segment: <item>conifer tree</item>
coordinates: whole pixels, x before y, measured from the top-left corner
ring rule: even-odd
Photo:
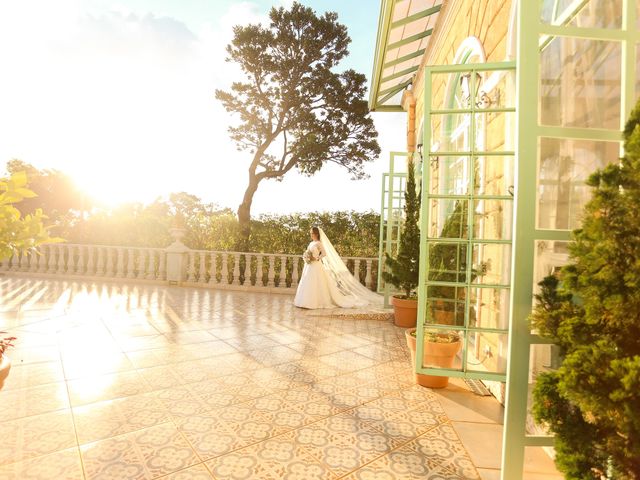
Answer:
[[[607,478],[619,480],[640,479],[640,103],[633,112],[624,132],[625,155],[619,163],[609,165],[593,174],[587,182],[593,189],[593,198],[586,206],[582,227],[575,231],[570,247],[571,263],[562,269],[559,280],[549,276],[540,284],[543,288],[532,316],[532,326],[559,346],[563,359],[558,370],[539,375],[534,392],[534,417],[547,424],[556,437],[557,464],[568,479],[582,480]]]
[[[385,263],[388,269],[382,276],[384,280],[401,289],[407,298],[411,297],[412,292],[418,284],[419,278],[420,243],[420,233],[418,224],[420,204],[420,196],[417,194],[413,162],[409,160],[405,194],[404,219],[397,258],[392,258],[387,253]]]

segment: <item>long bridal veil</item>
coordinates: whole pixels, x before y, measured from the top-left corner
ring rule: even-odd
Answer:
[[[332,288],[332,297],[339,296],[333,300],[341,307],[360,307],[368,305],[372,305],[381,306],[383,302],[383,297],[364,286],[360,282],[355,276],[351,274],[343,261],[322,229],[319,229],[320,233],[320,240],[324,248],[326,256],[322,260],[326,271],[330,276],[333,281],[329,282]]]

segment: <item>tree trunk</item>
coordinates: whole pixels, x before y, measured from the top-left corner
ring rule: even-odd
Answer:
[[[237,213],[239,224],[239,237],[236,246],[237,251],[245,252],[249,251],[249,242],[251,230],[251,226],[250,222],[251,218],[251,208],[253,197],[258,188],[259,180],[255,174],[250,172],[249,177],[249,184],[245,192],[242,203],[239,205]]]

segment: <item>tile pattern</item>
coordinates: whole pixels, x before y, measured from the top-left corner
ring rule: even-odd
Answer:
[[[166,479],[175,480],[272,479],[305,480],[342,478],[368,480],[427,479],[479,479],[478,474],[435,394],[414,384],[402,330],[385,321],[296,310],[289,296],[164,287],[0,277],[0,330],[8,329],[18,337],[14,368],[0,396],[0,479]],[[38,300],[22,304],[14,299],[36,284],[45,291]]]

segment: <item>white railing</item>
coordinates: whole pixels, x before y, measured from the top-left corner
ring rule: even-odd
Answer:
[[[89,245],[61,243],[41,246],[38,254],[18,255],[0,262],[0,272],[18,272],[40,276],[82,277],[126,280],[244,290],[278,291],[291,292],[297,287],[304,264],[300,255],[194,250],[184,247],[178,251],[173,249]],[[373,258],[353,257],[342,257],[350,271],[358,276],[361,283],[373,290],[376,286],[378,260]]]

